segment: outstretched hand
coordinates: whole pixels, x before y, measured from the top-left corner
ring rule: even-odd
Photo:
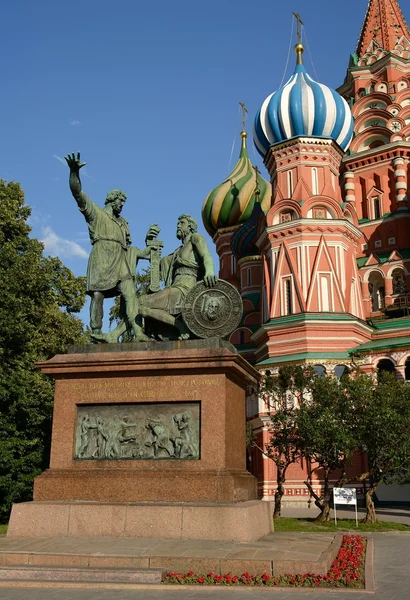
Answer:
[[[80,155],[79,151],[75,157],[75,153],[69,154],[65,157],[64,157],[69,167],[71,172],[76,172],[78,173],[81,168],[86,165],[86,162],[81,162]]]
[[[215,286],[217,284],[218,278],[216,275],[208,275],[204,277],[204,283],[207,288],[211,288]]]

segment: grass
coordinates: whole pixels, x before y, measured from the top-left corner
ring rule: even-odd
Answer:
[[[276,532],[286,532],[290,531],[299,532],[305,531],[314,532],[319,532],[332,531],[345,532],[349,531],[360,532],[399,531],[410,531],[410,527],[404,524],[384,521],[379,521],[375,524],[364,524],[359,522],[357,529],[355,519],[350,519],[338,520],[336,527],[334,520],[327,522],[317,522],[312,518],[288,518],[282,517],[274,520],[274,528]]]
[[[5,524],[0,524],[0,535],[5,534],[6,534],[7,530],[7,525]]]

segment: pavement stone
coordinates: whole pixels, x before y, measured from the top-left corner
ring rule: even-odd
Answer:
[[[295,591],[284,591],[273,589],[216,589],[199,588],[194,590],[184,590],[167,587],[163,589],[107,590],[29,588],[0,588],[0,600],[114,600],[171,600],[267,600],[322,600],[369,600],[373,598],[377,600],[406,600],[409,594],[410,586],[410,570],[408,566],[410,554],[410,533],[403,532],[367,534],[375,540],[375,550],[376,594],[343,592]]]

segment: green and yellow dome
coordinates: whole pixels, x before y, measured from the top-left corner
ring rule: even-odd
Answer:
[[[210,235],[214,236],[218,229],[237,226],[248,220],[251,215],[256,201],[260,202],[262,210],[266,212],[271,208],[272,196],[272,188],[269,182],[259,175],[249,159],[246,141],[247,132],[241,131],[242,144],[239,159],[231,174],[206,197],[202,209],[202,217],[205,228]]]

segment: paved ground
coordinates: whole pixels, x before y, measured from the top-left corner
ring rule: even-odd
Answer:
[[[372,598],[376,600],[405,600],[409,597],[410,583],[410,533],[401,532],[367,534],[375,540],[375,566],[377,591],[375,595],[359,592],[350,592],[288,591],[269,589],[263,590],[253,589],[229,588],[209,590],[202,588],[191,590],[174,589],[170,586],[163,589],[119,590],[96,590],[16,588],[0,588],[0,600],[220,600],[263,600],[267,598],[274,600],[321,600],[361,600]],[[380,518],[402,522],[410,524],[410,509],[386,509],[378,511]],[[286,509],[284,516],[303,516],[303,509]],[[309,510],[308,516],[315,516]],[[296,511],[297,515],[289,514]]]
[[[335,538],[335,534],[331,532],[317,533],[305,533],[280,532],[270,534],[259,541],[243,543],[226,541],[171,540],[116,538],[12,538],[0,537],[0,552],[17,552],[29,555],[34,552],[38,552],[46,554],[95,555],[144,559],[151,556],[156,557],[222,559],[228,561],[232,559],[264,561],[290,560],[311,561],[318,561],[323,552],[327,550]],[[212,569],[217,570],[215,565]]]
[[[157,600],[249,600],[262,600],[269,598],[276,600],[298,600],[302,598],[308,600],[361,600],[372,598],[379,600],[405,600],[409,597],[410,583],[410,571],[409,567],[410,549],[410,533],[378,533],[371,536],[375,541],[375,566],[377,591],[375,595],[366,594],[359,592],[355,593],[306,591],[291,591],[247,589],[234,589],[208,590],[204,589],[184,590],[168,588],[163,589],[147,589],[122,591],[114,590],[77,590],[14,588],[0,588],[0,600]]]

